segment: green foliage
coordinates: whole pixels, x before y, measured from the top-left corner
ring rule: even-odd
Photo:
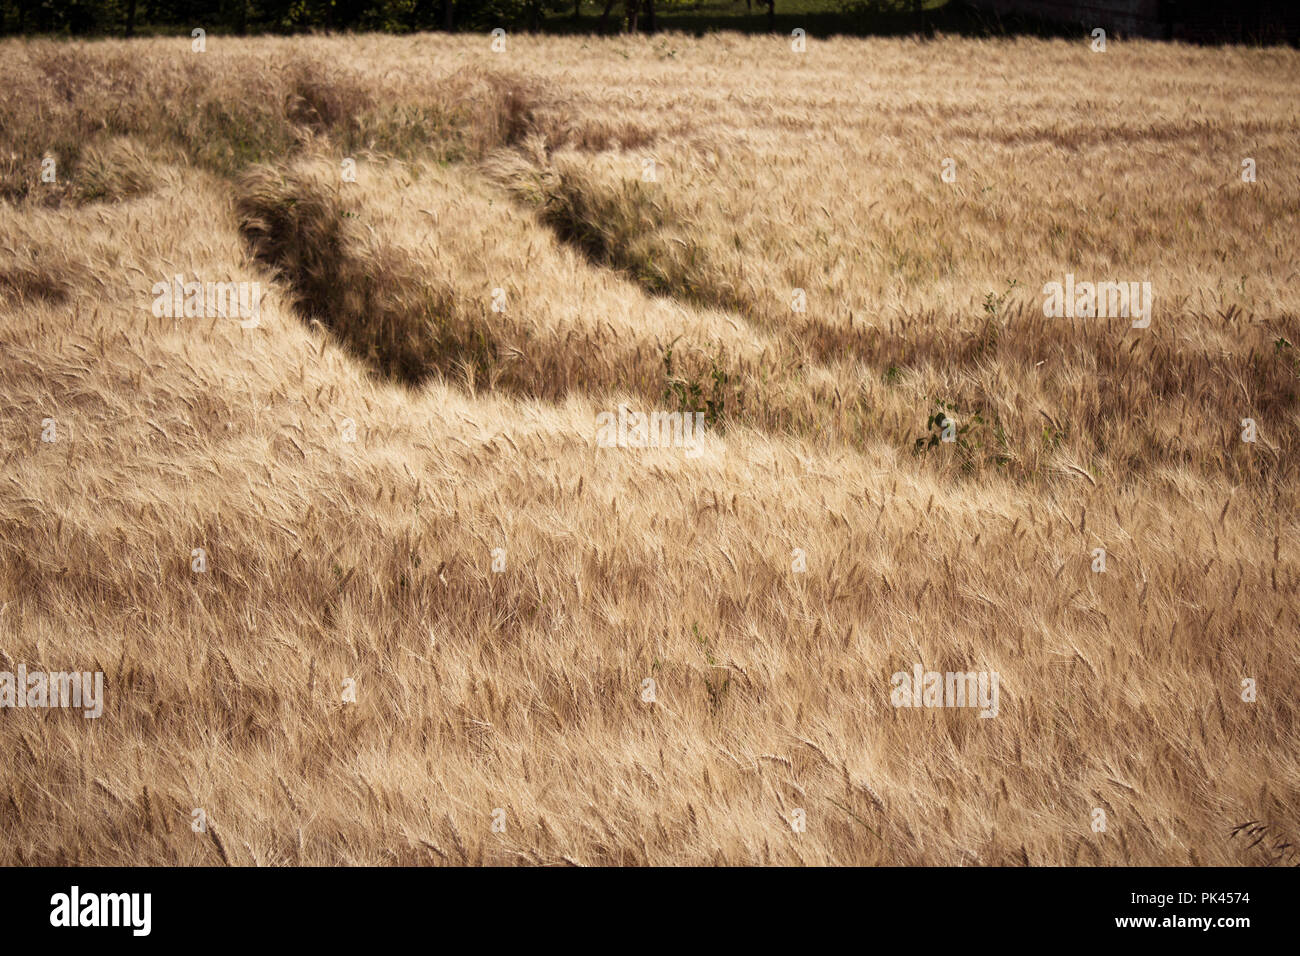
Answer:
[[[927,451],[942,443],[943,433],[951,425],[956,436],[955,441],[960,441],[965,432],[969,429],[969,425],[958,426],[955,420],[947,413],[956,411],[956,405],[940,400],[936,402],[936,410],[929,415],[926,422],[928,437],[924,436],[915,440],[914,445],[914,452]]]
[[[706,425],[721,431],[725,429],[726,406],[729,377],[721,351],[711,359],[707,388],[706,383],[697,376],[675,374],[673,363],[673,345],[665,347],[663,361],[665,378],[664,395],[665,401],[676,403],[676,409],[684,413],[704,412]]]
[[[1002,467],[1012,460],[1007,452],[1008,440],[998,414],[993,413],[988,420],[982,407],[967,414],[960,413],[955,402],[935,400],[934,409],[928,417],[926,423],[927,434],[913,441],[913,452],[918,455],[944,444],[953,445],[962,471],[969,474],[986,464]],[[942,439],[946,430],[952,435],[952,440],[947,442]]]
[[[978,358],[996,349],[1002,330],[1002,321],[1004,304],[1018,284],[1018,280],[1012,279],[1007,281],[1005,290],[1001,294],[986,293],[982,307],[984,314],[984,321],[970,354],[970,358]]]
[[[1000,317],[1004,303],[1014,289],[1018,287],[1018,279],[1009,279],[1006,284],[1006,288],[1000,295],[992,292],[986,293],[982,308],[987,318],[996,319]]]
[[[72,0],[36,2],[29,0],[0,0],[0,32],[82,35],[125,34],[129,25],[136,34],[202,27],[211,35],[229,32],[291,33],[318,30],[350,30],[399,33],[446,28],[445,0],[217,0],[136,0]],[[572,0],[453,0],[452,25],[465,29],[538,27],[549,13],[572,11]]]
[[[716,714],[721,706],[730,687],[731,678],[726,668],[715,656],[708,635],[701,633],[697,623],[693,622],[692,631],[709,670],[705,672],[704,681],[710,704],[710,712]],[[721,670],[727,675],[719,679],[714,676],[713,670]]]
[[[868,16],[895,15],[912,11],[916,5],[914,0],[836,0],[836,7],[846,13],[858,16]]]

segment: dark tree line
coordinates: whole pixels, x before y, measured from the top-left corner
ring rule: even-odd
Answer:
[[[0,0],[0,33],[134,36],[154,32],[172,32],[200,27],[211,32],[249,33],[318,30],[363,30],[396,32],[492,28],[539,29],[546,15],[565,13],[577,19],[582,13],[582,0]],[[656,0],[588,0],[588,10],[602,10],[602,28],[654,29]],[[611,23],[610,14],[617,3],[623,16]]]

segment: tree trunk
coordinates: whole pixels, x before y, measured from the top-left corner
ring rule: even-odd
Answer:
[[[454,0],[443,0],[444,22],[444,30],[448,32],[453,32],[454,12]]]
[[[624,0],[624,10],[627,21],[627,31],[630,33],[636,33],[638,29],[638,17],[640,4],[641,0]]]
[[[768,0],[768,28],[769,32],[775,32],[775,0]]]
[[[574,5],[572,18],[575,22],[580,18],[581,4],[581,0],[574,0]]]
[[[646,31],[652,34],[656,32],[656,16],[654,0],[645,0],[645,23]]]
[[[136,12],[137,4],[136,0],[129,0],[127,8],[125,31],[125,35],[128,39],[134,36]]]
[[[615,0],[606,0],[600,23],[600,31],[603,35],[608,33],[608,22]]]

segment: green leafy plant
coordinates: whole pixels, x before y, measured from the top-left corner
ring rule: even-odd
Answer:
[[[721,431],[725,426],[725,422],[730,376],[726,369],[720,352],[711,359],[707,382],[697,376],[675,374],[673,359],[673,343],[665,347],[663,360],[665,380],[663,395],[666,402],[675,403],[676,409],[684,413],[704,412],[706,425]]]
[[[951,427],[952,440],[946,443],[955,447],[963,472],[969,473],[986,463],[1001,467],[1013,460],[1007,452],[1008,440],[1000,418],[994,413],[988,421],[982,408],[966,414],[960,414],[957,403],[936,399],[934,409],[926,421],[927,434],[913,441],[913,451],[917,454],[928,451],[943,443],[943,433]]]
[[[725,668],[713,653],[709,636],[701,633],[697,623],[693,622],[692,627],[693,634],[709,669],[704,678],[707,693],[709,697],[711,713],[716,713],[721,705],[730,686],[731,679],[729,673],[719,680],[714,678],[712,670]]]

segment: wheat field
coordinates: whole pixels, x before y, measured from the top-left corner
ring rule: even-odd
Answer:
[[[236,39],[0,42],[0,668],[104,673],[103,716],[62,708],[0,708],[0,860],[3,864],[1186,865],[1292,863],[1300,826],[1300,252],[1300,51],[1034,39],[812,39],[797,53],[789,37],[508,37],[424,35]],[[1151,319],[1045,316],[1045,285],[1077,280],[1151,283]],[[996,716],[965,707],[895,707],[894,674],[995,672]],[[597,422],[621,409],[686,413],[703,428],[694,447],[607,447]],[[258,283],[257,315],[159,314],[157,283]]]

